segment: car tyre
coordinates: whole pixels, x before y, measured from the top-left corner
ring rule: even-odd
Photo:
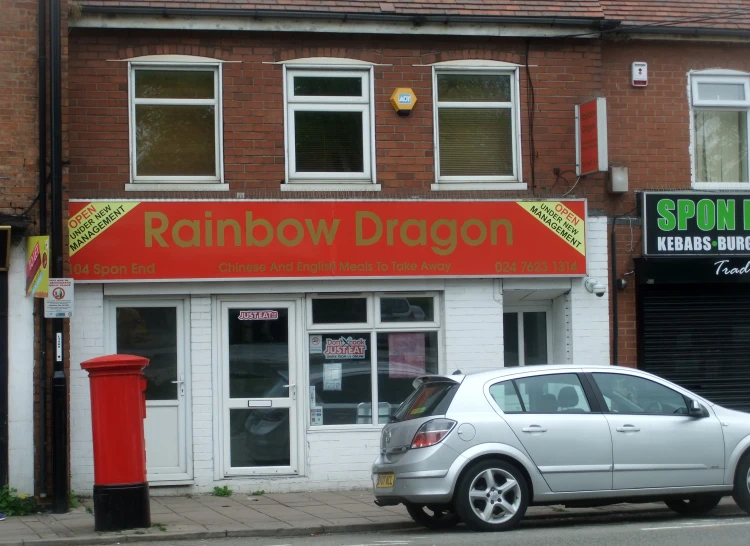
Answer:
[[[406,509],[412,519],[417,523],[429,529],[447,529],[456,526],[460,521],[459,516],[451,506],[447,505],[431,505],[407,504]]]
[[[664,501],[668,508],[683,516],[698,516],[706,514],[714,509],[719,503],[723,497],[714,495],[701,495],[699,496],[688,497],[684,499],[672,499]]]
[[[463,476],[457,486],[455,501],[456,510],[461,520],[473,531],[505,531],[514,528],[524,516],[529,503],[529,487],[523,474],[512,464],[499,460],[485,460],[472,465]]]
[[[740,461],[736,470],[733,497],[737,505],[750,515],[750,453],[746,453]]]

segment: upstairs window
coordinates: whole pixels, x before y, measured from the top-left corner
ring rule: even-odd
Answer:
[[[202,64],[182,66],[131,63],[130,75],[131,177],[133,183],[181,184],[221,182],[222,176],[221,162],[222,150],[220,111],[220,67],[216,65],[207,66]]]
[[[438,183],[467,183],[518,182],[518,152],[520,148],[517,131],[518,106],[517,87],[517,70],[482,70],[436,69],[434,73],[436,145],[437,153],[436,166]]]
[[[286,69],[286,101],[288,182],[304,184],[345,184],[357,183],[364,184],[373,182],[373,135],[372,120],[374,116],[371,95],[371,66],[364,69]]]
[[[693,120],[694,159],[694,179],[696,183],[723,184],[733,184],[748,183],[748,116],[750,112],[750,76],[730,75],[713,75],[704,74],[691,76],[691,87]]]

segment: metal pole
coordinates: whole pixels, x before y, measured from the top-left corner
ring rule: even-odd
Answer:
[[[63,276],[62,213],[62,133],[61,102],[61,12],[60,0],[51,0],[50,21],[50,42],[51,92],[50,110],[51,118],[51,147],[50,152],[51,176],[51,276],[57,278]],[[63,319],[53,319],[54,371],[52,382],[53,476],[53,512],[58,513],[67,512],[69,507],[68,446],[67,422],[68,418],[67,395],[67,383],[64,360],[65,351],[64,342],[64,326]]]
[[[47,0],[38,0],[38,122],[39,156],[38,164],[39,172],[39,213],[40,235],[47,234],[47,103],[47,65],[46,50],[47,46],[46,9]],[[40,468],[38,489],[40,496],[46,497],[47,493],[47,343],[47,324],[44,318],[44,308],[43,301],[39,300],[37,304],[37,318],[39,325],[39,392],[40,396],[39,411],[40,419],[39,424]]]
[[[8,349],[9,345],[8,332],[8,272],[3,270],[0,274],[0,487],[9,483],[9,443],[8,416],[9,408],[8,404],[9,394],[9,364]]]

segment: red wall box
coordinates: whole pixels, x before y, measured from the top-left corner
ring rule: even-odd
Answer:
[[[147,358],[130,355],[108,355],[82,362],[80,367],[89,373],[90,384],[95,478],[94,501],[95,527],[97,531],[109,531],[150,526],[149,490],[147,481],[144,428],[144,420],[146,416],[145,396],[146,380],[142,371],[149,362]]]

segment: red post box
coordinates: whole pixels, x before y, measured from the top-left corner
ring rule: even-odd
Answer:
[[[149,488],[147,483],[144,420],[146,416],[145,395],[146,381],[142,371],[149,362],[147,358],[130,355],[110,355],[89,360],[81,364],[81,368],[88,372],[90,381],[93,438],[95,483],[94,488],[94,511],[96,531],[112,531],[150,526]]]

